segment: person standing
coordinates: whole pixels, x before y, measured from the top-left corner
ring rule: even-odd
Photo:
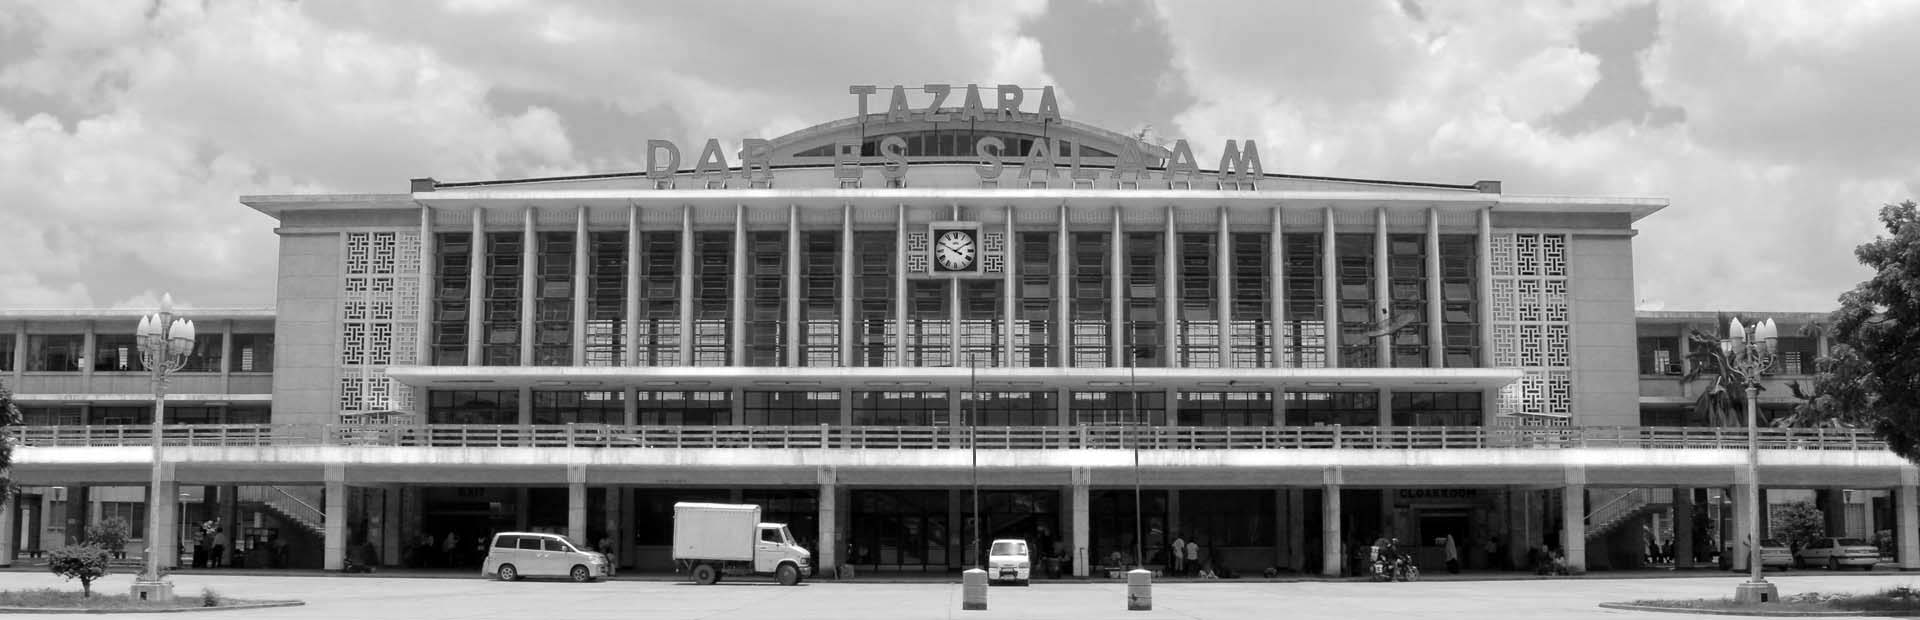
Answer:
[[[457,567],[460,554],[460,538],[456,532],[450,531],[443,541],[441,550],[447,568],[453,568]]]
[[[209,562],[209,568],[221,568],[226,565],[225,555],[230,544],[230,539],[223,526],[215,529]]]
[[[1171,560],[1172,572],[1172,576],[1180,577],[1185,575],[1186,565],[1184,552],[1186,542],[1182,536],[1176,534],[1172,544],[1172,556]]]
[[[1459,555],[1455,540],[1451,534],[1446,534],[1443,545],[1444,549],[1446,567],[1449,573],[1454,574],[1458,574],[1460,570],[1460,566]]]
[[[1197,542],[1197,536],[1186,541],[1185,560],[1188,571],[1192,572],[1197,570],[1199,566],[1199,546]]]

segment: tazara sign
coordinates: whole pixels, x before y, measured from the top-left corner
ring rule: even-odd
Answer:
[[[909,87],[894,85],[888,90],[884,121],[1056,123],[1063,122],[1052,86],[1042,86],[1036,110],[1029,112],[1022,108],[1027,90],[1016,85],[999,84],[993,91],[992,107],[986,105],[979,85],[970,84],[961,89],[961,105],[956,109],[946,105],[956,89],[949,84],[927,84],[916,89],[925,105],[915,108],[908,99]],[[1083,167],[1085,146],[1065,139],[1034,140],[1025,153],[1008,152],[1009,145],[997,135],[978,137],[972,149],[979,162],[973,167],[982,180],[999,180],[1011,166],[1018,168],[1018,179],[1097,179],[1100,171]],[[1113,179],[1137,181],[1152,179],[1157,171],[1160,179],[1170,181],[1196,181],[1202,174],[1187,140],[1178,138],[1165,158],[1141,150],[1138,140],[1122,139],[1115,157],[1100,157]],[[743,140],[738,169],[732,167],[718,139],[706,140],[691,176],[711,183],[737,176],[752,181],[771,180],[773,152],[770,140],[752,138]],[[906,140],[899,135],[884,136],[877,145],[878,157],[862,157],[862,143],[856,139],[836,142],[833,157],[836,178],[859,181],[868,167],[878,167],[886,180],[904,179],[909,164]],[[1226,140],[1217,170],[1212,174],[1222,182],[1252,182],[1263,175],[1256,143],[1249,138],[1242,148],[1238,140]],[[681,152],[675,142],[653,139],[646,141],[646,174],[655,181],[671,181],[680,170]],[[858,118],[865,120],[879,88],[872,85],[853,85],[847,91],[856,98]]]

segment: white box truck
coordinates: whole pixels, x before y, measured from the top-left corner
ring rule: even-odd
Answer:
[[[773,574],[782,585],[795,585],[809,572],[811,553],[796,544],[785,524],[762,523],[760,506],[748,505],[681,502],[675,504],[673,558],[679,570],[687,571],[696,584],[711,585],[726,575]]]

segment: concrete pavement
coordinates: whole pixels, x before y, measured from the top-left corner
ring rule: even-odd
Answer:
[[[1728,597],[1743,577],[1433,581],[1412,583],[1208,581],[1156,584],[1153,611],[1126,611],[1124,585],[1117,582],[1039,583],[1027,588],[990,588],[988,611],[960,611],[960,586],[952,583],[856,583],[810,582],[798,587],[781,587],[766,581],[728,581],[705,587],[680,582],[622,581],[581,584],[553,581],[498,582],[480,579],[421,579],[353,575],[285,576],[184,573],[172,576],[179,596],[196,596],[207,587],[225,596],[260,599],[302,599],[306,606],[240,612],[250,619],[398,619],[565,618],[673,619],[840,618],[856,620],[953,619],[961,620],[1119,618],[1231,619],[1281,616],[1289,618],[1375,618],[1410,614],[1422,618],[1543,618],[1552,619],[1649,617],[1641,613],[1601,609],[1600,602],[1656,598]],[[1785,595],[1803,592],[1871,591],[1898,585],[1920,585],[1920,575],[1899,573],[1769,575]],[[0,589],[79,587],[47,573],[0,572]],[[95,584],[98,591],[125,593],[133,577],[115,574]]]

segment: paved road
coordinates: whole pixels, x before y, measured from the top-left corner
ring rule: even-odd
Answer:
[[[1700,616],[1657,615],[1600,609],[1597,602],[1653,598],[1728,597],[1742,577],[1615,579],[1524,579],[1500,581],[1430,581],[1414,583],[1310,582],[1283,583],[1248,581],[1164,583],[1154,587],[1154,611],[1126,612],[1123,583],[1037,583],[1030,588],[996,587],[989,590],[989,611],[960,611],[960,585],[945,583],[807,583],[795,588],[766,583],[729,582],[703,587],[678,582],[622,581],[583,584],[559,582],[502,583],[477,579],[432,579],[355,576],[275,576],[180,574],[173,577],[179,595],[196,596],[207,586],[224,595],[245,598],[295,598],[307,601],[307,606],[253,611],[197,614],[193,617],[265,619],[482,619],[758,619],[827,618],[857,620],[934,619],[972,620],[1113,618],[1120,619],[1371,618],[1392,617],[1498,619],[1650,618],[1675,620]],[[1878,573],[1770,575],[1785,594],[1813,591],[1870,591],[1893,586],[1920,584],[1920,574]],[[47,573],[0,572],[0,588],[79,587]],[[126,592],[132,577],[118,574],[95,585],[101,591]]]

